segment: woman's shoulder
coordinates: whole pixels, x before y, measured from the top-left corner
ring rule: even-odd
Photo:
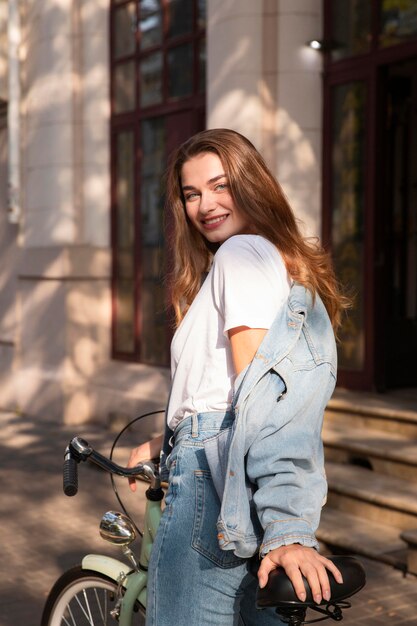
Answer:
[[[246,258],[252,262],[257,260],[262,261],[267,261],[273,258],[280,258],[281,256],[276,246],[270,241],[261,235],[251,234],[239,234],[228,238],[220,247],[217,251],[214,258],[217,263],[222,262],[231,258],[238,258],[242,260]]]

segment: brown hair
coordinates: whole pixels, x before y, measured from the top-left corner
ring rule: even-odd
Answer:
[[[200,154],[210,152],[216,154],[221,160],[228,182],[231,196],[235,204],[253,227],[254,231],[275,244],[282,255],[291,278],[309,289],[314,297],[317,292],[323,301],[335,330],[340,326],[342,310],[349,306],[349,300],[340,292],[328,253],[314,240],[304,238],[299,231],[294,214],[280,186],[269,170],[260,154],[247,138],[230,129],[214,129],[203,131],[193,136],[178,148],[172,156],[167,173],[167,210],[174,216],[174,230],[171,244],[174,256],[174,264],[171,276],[171,298],[178,324],[198,292],[203,273],[209,270],[213,256],[213,248],[190,222],[186,214],[181,184],[181,171],[185,162]]]

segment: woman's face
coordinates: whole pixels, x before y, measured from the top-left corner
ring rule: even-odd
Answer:
[[[235,205],[231,196],[228,183],[221,160],[216,154],[208,152],[194,157],[184,163],[181,173],[181,181],[182,189],[185,200],[185,207],[187,215],[193,225],[210,243],[221,243],[233,235],[250,232],[250,226],[245,216],[243,216]]]

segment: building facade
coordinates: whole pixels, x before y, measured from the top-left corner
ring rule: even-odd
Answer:
[[[171,331],[163,277],[170,263],[163,212],[162,175],[170,152],[189,135],[204,128],[227,127],[243,133],[257,146],[282,185],[307,236],[321,236],[333,248],[339,273],[356,294],[353,311],[346,323],[341,346],[341,383],[356,388],[383,388],[395,384],[417,385],[416,367],[407,380],[394,381],[385,364],[401,356],[392,351],[400,345],[404,353],[416,338],[416,268],[415,165],[410,167],[417,134],[415,113],[410,113],[416,97],[416,20],[414,2],[323,2],[319,0],[82,0],[0,0],[0,407],[77,423],[92,419],[105,420],[118,412],[132,416],[144,410],[164,408],[169,385],[168,352]],[[385,236],[378,215],[390,217],[393,242],[382,267],[394,262],[389,292],[376,268]],[[402,335],[393,335],[383,355],[375,351],[402,310]],[[399,302],[398,309],[381,319],[383,300]],[[403,120],[382,134],[391,111]],[[372,7],[369,14],[361,10],[364,3]],[[381,92],[385,105],[375,106]],[[382,158],[372,157],[376,145]]]

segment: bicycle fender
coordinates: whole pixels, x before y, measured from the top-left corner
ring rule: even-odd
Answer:
[[[89,554],[84,557],[81,564],[82,568],[102,573],[116,582],[118,582],[120,574],[126,575],[131,569],[129,565],[111,557],[97,554]]]

